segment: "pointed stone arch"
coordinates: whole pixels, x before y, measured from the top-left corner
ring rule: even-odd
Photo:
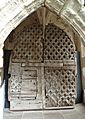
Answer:
[[[43,6],[48,7],[53,13],[54,11],[56,15],[57,13],[62,18],[69,24],[73,27],[81,37],[83,39],[83,43],[84,43],[85,35],[84,28],[85,30],[85,21],[84,23],[85,16],[84,11],[85,13],[84,7],[80,4],[78,0],[74,1],[76,0],[67,0],[69,1],[61,0],[63,1],[56,0],[53,2],[50,0],[39,0],[41,1],[37,0],[31,0],[29,3],[28,0],[22,0],[24,1],[20,0],[20,1],[15,0],[13,1],[9,0],[9,2],[5,4],[1,11],[0,12],[0,26],[1,24],[0,29],[0,49],[2,53],[0,57],[1,61],[3,60],[3,53],[2,49],[4,42],[5,41],[7,37],[13,29],[14,29],[28,16],[33,12],[37,10],[39,8]],[[75,3],[77,7],[75,8],[74,9]],[[1,66],[1,68],[3,64],[2,62]]]
[[[46,95],[41,93],[32,95],[37,99],[33,101],[37,101],[38,101],[39,98],[41,104],[39,105],[41,109],[42,107],[42,102],[40,97],[45,97],[45,99],[42,100],[45,101],[44,108],[51,106],[56,107],[60,105],[65,105],[64,102],[61,101],[62,104],[57,104],[57,101],[56,96],[58,97],[58,95],[56,95],[56,92],[57,86],[55,90],[54,87],[55,82],[57,85],[57,74],[59,77],[58,76],[59,82],[62,78],[63,77],[68,77],[69,72],[71,76],[75,74],[71,72],[75,72],[74,59],[74,55],[75,49],[73,45],[74,44],[64,31],[54,24],[52,23],[54,23],[53,19],[46,20],[46,23],[43,25],[43,23],[45,22],[39,22],[37,19],[35,22],[35,17],[40,17],[37,15],[37,11],[30,15],[28,19],[30,19],[31,16],[33,20],[26,22],[26,27],[21,24],[23,28],[19,27],[21,28],[18,33],[18,31],[17,28],[13,32],[18,34],[13,35],[15,37],[11,37],[10,35],[10,40],[14,46],[12,49],[10,61],[9,72],[11,75],[10,79],[9,80],[9,93],[10,109],[14,109],[13,110],[17,107],[13,107],[12,102],[13,101],[13,103],[17,103],[14,100],[11,100],[13,95],[19,91],[20,95],[18,97],[23,96],[22,92],[24,88],[23,85],[24,87],[23,83],[26,83],[24,79],[23,80],[20,78],[20,79],[22,83],[18,82],[19,81],[18,78],[13,77],[11,77],[18,73],[22,77],[23,79],[23,73],[24,69],[22,70],[23,65],[22,62],[25,63],[24,66],[26,65],[26,67],[31,68],[34,68],[30,70],[28,71],[27,72],[28,75],[31,70],[34,72],[33,70],[34,69],[37,73],[32,73],[37,75],[37,82],[34,82],[36,85],[34,89],[30,89],[36,91],[36,87],[41,87],[37,89],[39,93],[42,88],[43,88],[43,93],[46,89]],[[52,89],[54,93],[55,92],[55,97],[51,96],[51,98],[49,93]],[[19,68],[21,71],[20,71],[15,68],[19,65],[17,63],[21,63]],[[75,85],[75,79],[74,79],[71,77],[72,82],[73,80],[72,84]],[[42,84],[41,82],[42,78],[47,83]],[[11,67],[13,66],[14,71],[13,71],[15,74],[13,74],[12,76],[12,70]],[[33,102],[34,104],[34,108],[36,109],[38,108],[36,104]],[[18,87],[18,84],[22,85],[23,88]],[[15,44],[11,41],[17,41]],[[69,63],[70,64],[67,69],[67,64]],[[60,95],[63,92],[59,90]],[[29,108],[24,105],[25,108],[23,109]],[[73,98],[72,104],[74,103],[74,99]],[[20,107],[20,105],[18,109],[22,109]],[[45,85],[46,88],[42,87]],[[36,69],[35,68],[35,67],[39,69],[38,70]],[[55,78],[52,78],[52,74],[53,76]],[[16,84],[16,81],[14,80],[18,80]],[[72,87],[69,87],[69,91],[70,89]],[[52,18],[55,18],[53,15]],[[25,26],[25,20],[23,23],[24,23]],[[43,26],[44,26],[45,29],[43,29]],[[68,83],[64,84],[67,85],[68,85]],[[48,86],[51,85],[51,88]],[[38,67],[42,67],[42,69],[40,68]],[[16,73],[15,73],[15,69],[16,69]],[[24,73],[26,73],[26,69],[25,71]],[[62,72],[62,76],[60,75]],[[51,77],[50,79],[49,81],[49,77]],[[46,98],[47,96],[48,98],[47,100]],[[44,10],[45,8],[41,9]],[[45,10],[48,11],[48,9]],[[51,22],[51,23],[49,22],[50,20]],[[12,34],[12,33],[10,34],[11,36]],[[7,38],[6,42],[8,40]],[[72,65],[72,67],[69,66]],[[22,72],[20,74],[19,73],[20,72]],[[64,79],[63,82],[65,82]],[[75,90],[72,91],[75,92]],[[28,65],[25,64],[27,63]],[[10,83],[13,82],[15,83]],[[52,84],[50,83],[53,82]],[[66,87],[61,87],[64,88]],[[28,94],[28,96],[27,99],[29,96]],[[40,84],[39,82],[40,80]]]
[[[67,0],[61,0],[63,1],[55,0],[53,3],[52,0],[39,0],[41,1],[37,0],[31,0],[29,3],[28,0],[24,1],[25,0],[21,1],[23,0],[17,1],[16,0],[13,2],[14,1],[9,1],[3,9],[2,9],[0,13],[1,21],[0,19],[1,24],[0,33],[0,40],[1,38],[0,44],[3,43],[12,30],[16,28],[23,20],[33,12],[37,10],[39,7],[44,6],[48,7],[52,12],[54,12],[59,15],[67,22],[68,22],[68,24],[72,25],[73,29],[75,29],[79,35],[80,35],[84,42],[85,36],[85,31],[84,33],[85,26],[84,28],[85,24],[84,20],[85,18],[84,11],[84,6],[80,4],[79,0],[71,0],[65,1]],[[74,9],[75,3],[77,7],[75,8]]]
[[[0,31],[0,45],[1,45],[0,49],[2,50],[2,48],[3,44],[7,37],[11,32],[14,29],[28,16],[33,12],[37,10],[39,8],[43,6],[48,7],[53,13],[54,11],[56,15],[57,14],[61,16],[61,18],[63,18],[67,23],[68,21],[68,24],[72,26],[74,30],[78,31],[77,32],[83,40],[83,44],[84,43],[85,35],[85,31],[84,33],[85,27],[85,13],[84,15],[85,10],[84,6],[81,5],[78,1],[78,0],[74,1],[76,0],[71,0],[65,1],[67,0],[61,0],[63,1],[56,0],[53,2],[50,0],[39,0],[41,1],[37,0],[32,0],[30,3],[26,0],[26,2],[21,0],[18,3],[17,0],[13,1],[10,0],[2,10],[0,13],[0,19],[1,17],[0,22],[1,26],[0,29],[1,33]],[[3,52],[1,56],[0,55],[0,60],[2,60],[3,54]],[[75,8],[74,9],[75,3],[77,7]]]

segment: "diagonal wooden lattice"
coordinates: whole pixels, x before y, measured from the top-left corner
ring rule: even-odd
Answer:
[[[67,68],[67,67],[62,68],[64,69],[59,68],[61,69],[55,68],[45,68],[45,79],[46,95],[46,107],[54,107],[67,106],[71,106],[75,104],[75,69],[72,67]]]
[[[21,58],[23,60],[27,60],[31,62],[40,62],[46,60],[74,60],[74,48],[73,43],[64,31],[61,29],[52,24],[49,24],[46,26],[44,40],[43,42],[43,29],[42,25],[33,25],[29,27],[24,28],[22,33],[17,34],[16,40],[17,38],[18,42],[17,44],[16,44],[12,54],[12,60],[15,61],[20,60],[21,62]],[[43,56],[44,53],[44,58]]]
[[[21,90],[21,78],[17,76],[12,75],[11,78],[11,80],[9,80],[10,90],[10,94],[17,93],[15,94],[19,94]]]
[[[44,59],[42,57],[43,51],[42,36],[43,36],[42,33],[43,29],[42,31],[42,25],[32,25],[32,26],[24,28],[23,30],[24,31],[20,33],[22,34],[18,34],[16,38],[18,41],[18,42],[15,47],[13,51],[12,58],[13,61],[18,61],[16,60],[22,61],[27,60],[33,62],[40,62]]]
[[[52,24],[48,24],[46,27],[45,33],[44,48],[44,59],[47,60],[74,60],[74,47],[72,42],[65,32],[61,29]]]
[[[21,64],[19,63],[12,63],[9,70],[9,73],[11,73],[11,77],[10,77],[8,85],[9,85],[8,88],[9,88],[8,91],[9,97],[8,97],[10,101],[12,95],[14,95],[12,94],[19,95],[21,91],[22,80],[21,77]],[[15,97],[17,96],[13,96]]]
[[[17,35],[14,40],[18,40],[17,41],[13,50],[11,57],[12,62],[11,63],[12,67],[11,72],[11,77],[9,81],[9,98],[12,110],[17,108],[16,104],[15,99],[20,101],[19,96],[21,99],[23,98],[25,102],[20,104],[19,109],[22,109],[22,104],[24,108],[24,104],[28,104],[27,108],[29,109],[31,106],[31,110],[34,106],[38,109],[44,107],[44,108],[53,107],[73,106],[75,102],[75,71],[74,58],[75,60],[74,54],[75,50],[74,49],[74,45],[70,38],[68,36],[63,30],[52,24],[49,24],[45,26],[45,30],[43,30],[43,26],[38,24],[34,24],[23,28],[23,31],[20,31]],[[42,99],[43,101],[45,103],[42,103]],[[72,64],[70,64],[71,62],[72,60]],[[13,104],[15,104],[14,108]],[[31,104],[34,103],[34,105]],[[38,106],[39,103],[39,108]]]

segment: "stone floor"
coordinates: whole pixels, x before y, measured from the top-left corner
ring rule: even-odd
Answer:
[[[77,104],[75,108],[76,109],[69,109],[65,110],[67,109],[63,110],[49,110],[35,111],[25,111],[21,112],[23,111],[19,112],[13,112],[5,109],[4,114],[4,119],[85,119],[85,105],[81,104]]]

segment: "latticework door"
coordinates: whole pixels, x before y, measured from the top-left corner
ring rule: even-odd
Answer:
[[[22,30],[24,31],[17,35],[17,37],[18,41],[13,50],[11,57],[11,61],[10,66],[12,67],[10,73],[11,73],[11,77],[9,83],[9,98],[12,110],[19,110],[23,108],[24,109],[36,109],[49,108],[58,107],[73,106],[75,103],[75,64],[74,59],[75,61],[74,52],[75,52],[73,43],[66,33],[64,31],[53,24],[49,24],[45,26],[44,34],[43,31],[43,26],[41,25],[33,25],[25,28]]]
[[[52,24],[50,24],[46,26],[45,34],[44,47],[44,62],[48,64],[44,69],[45,77],[45,100],[45,106],[48,107],[58,107],[67,106],[71,106],[75,104],[75,73],[74,56],[74,46],[72,42],[68,36],[67,36],[65,32],[54,25]],[[73,64],[70,63],[73,62]]]

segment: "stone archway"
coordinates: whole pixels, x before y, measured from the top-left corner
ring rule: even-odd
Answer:
[[[0,84],[2,84],[3,76],[3,50],[4,42],[11,31],[17,27],[27,16],[40,7],[45,5],[47,7],[52,11],[54,12],[63,18],[68,24],[73,26],[73,29],[77,31],[77,36],[79,33],[80,37],[79,40],[83,41],[83,43],[81,45],[81,51],[82,55],[81,60],[82,73],[83,85],[83,91],[85,88],[85,75],[84,77],[85,71],[85,64],[84,66],[85,58],[85,50],[84,46],[85,32],[84,33],[85,25],[85,8],[83,4],[83,1],[81,4],[81,0],[71,0],[65,1],[63,0],[63,2],[58,0],[59,1],[55,0],[55,3],[50,0],[39,0],[41,1],[35,0],[36,1],[30,0],[30,3],[28,2],[29,0],[19,0],[21,1],[13,0],[15,1],[9,0],[4,0],[3,4],[4,5],[0,4],[1,11],[0,12],[0,26],[1,24],[0,31],[0,53],[0,78],[1,82]],[[3,107],[2,107],[0,112],[3,112]],[[75,3],[77,7],[75,9]]]
[[[73,29],[75,29],[80,36],[83,40],[83,43],[85,38],[84,26],[85,22],[84,24],[85,15],[84,13],[85,9],[84,11],[84,5],[83,7],[84,2],[80,0],[67,0],[69,1],[62,0],[64,1],[55,0],[55,2],[53,2],[50,0],[39,0],[41,1],[35,0],[36,1],[31,0],[30,3],[28,0],[24,1],[26,0],[21,1],[23,0],[18,1],[16,0],[12,1],[10,0],[5,2],[3,2],[2,6],[0,6],[2,10],[1,11],[0,17],[1,19],[0,36],[0,50],[2,53],[0,57],[1,57],[1,62],[2,62],[0,67],[1,67],[2,70],[3,60],[3,53],[2,49],[4,45],[3,44],[5,40],[12,30],[16,28],[24,19],[34,11],[36,11],[39,7],[44,6],[48,7],[49,9],[59,15],[67,22],[68,22],[68,24],[72,25]],[[75,3],[77,7],[75,9]]]
[[[70,28],[69,26],[69,30],[71,32],[65,32],[68,28],[64,29],[64,30],[58,27],[57,24],[60,25],[56,21],[56,18],[60,19],[59,16],[57,16],[52,13],[47,9],[43,7],[42,7],[28,17],[26,21],[12,32],[5,42],[5,49],[9,49],[12,50],[10,61],[9,72],[11,76],[9,80],[9,95],[8,95],[10,103],[10,109],[13,110],[18,110],[35,109],[60,108],[66,108],[73,107],[75,103],[75,55],[74,57],[75,51],[75,46]],[[61,25],[63,21],[61,19],[60,26]]]

